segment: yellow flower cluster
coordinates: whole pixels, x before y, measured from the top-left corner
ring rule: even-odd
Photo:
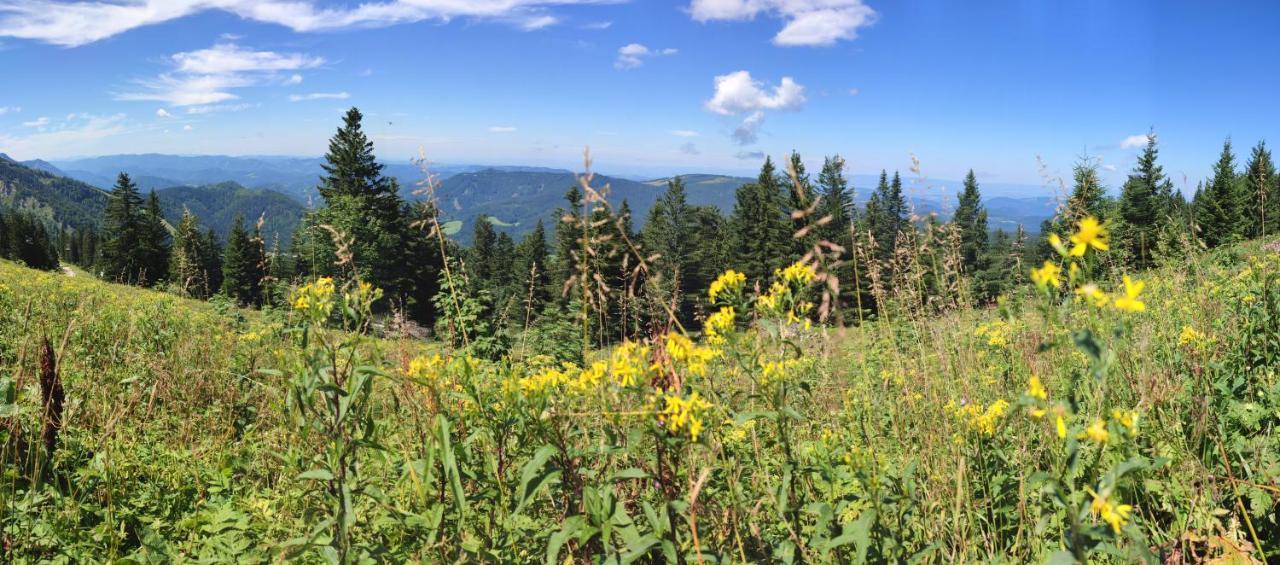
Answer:
[[[669,433],[676,435],[687,433],[692,441],[697,442],[704,426],[703,418],[706,412],[711,408],[711,404],[694,391],[685,398],[675,393],[665,393],[660,397],[656,396],[652,397],[652,401],[655,406],[658,422],[665,427]]]
[[[1047,391],[1039,377],[1033,374],[1030,378],[1026,394],[1041,401],[1046,401],[1048,397]]]
[[[1030,274],[1033,282],[1042,290],[1050,288],[1056,289],[1062,284],[1061,273],[1061,267],[1057,264],[1049,260],[1045,260],[1043,266],[1038,269],[1032,269]]]
[[[994,347],[1004,347],[1008,345],[1012,330],[1011,326],[1005,320],[998,320],[988,323],[980,324],[974,331],[974,337],[985,337],[988,345]]]
[[[665,343],[666,350],[673,361],[684,364],[690,374],[695,376],[702,377],[706,375],[708,364],[719,356],[720,352],[712,348],[697,345],[684,334],[677,332],[671,332],[666,336]]]
[[[744,287],[746,279],[745,274],[732,270],[728,270],[719,276],[716,280],[711,283],[708,293],[709,300],[713,303],[717,303],[724,295],[734,296],[738,295]]]
[[[649,347],[640,345],[634,342],[626,341],[615,349],[611,356],[611,372],[618,384],[623,387],[629,387],[637,385],[646,374],[647,369],[651,368]]]
[[[1070,251],[1070,255],[1082,258],[1090,247],[1099,251],[1107,251],[1109,247],[1107,241],[1108,234],[1096,218],[1091,216],[1083,219],[1077,225],[1078,229],[1076,233],[1069,238],[1074,245]]]
[[[793,358],[779,361],[760,361],[762,371],[761,376],[761,386],[767,386],[779,382],[785,381],[795,374],[797,369],[801,366],[802,360]]]
[[[1088,491],[1093,497],[1090,507],[1090,511],[1093,516],[1101,518],[1104,522],[1108,523],[1116,534],[1120,533],[1121,529],[1127,522],[1130,514],[1132,510],[1132,506],[1127,504],[1117,504],[1113,502],[1106,496],[1101,495],[1089,488]]]
[[[816,276],[816,272],[812,267],[801,262],[796,262],[784,269],[780,269],[775,271],[776,276],[786,283],[802,287],[810,284]]]
[[[735,330],[736,315],[735,308],[726,306],[713,313],[708,317],[704,326],[704,330],[708,342],[714,344],[720,344],[725,342],[726,336],[731,334]]]
[[[323,277],[305,285],[297,290],[293,302],[293,309],[302,312],[313,313],[322,318],[327,318],[331,312],[333,307],[332,298],[335,292],[335,287],[333,279],[329,277]]]
[[[445,364],[443,357],[439,354],[431,356],[420,356],[412,359],[406,372],[406,376],[417,381],[424,383],[434,383],[438,381],[442,375],[442,370]]]
[[[1000,398],[985,408],[980,404],[971,404],[961,407],[955,411],[956,417],[968,425],[972,429],[980,434],[989,436],[994,435],[997,425],[1002,417],[1006,414],[1010,405],[1007,401]]]
[[[1184,325],[1179,336],[1178,343],[1180,347],[1185,347],[1196,348],[1208,341],[1207,336],[1188,325]]]
[[[1115,298],[1113,303],[1118,310],[1135,313],[1145,311],[1145,304],[1139,299],[1139,295],[1146,284],[1142,281],[1133,282],[1127,274],[1123,279],[1125,290],[1125,296]]]
[[[518,383],[521,390],[526,394],[539,394],[560,386],[570,381],[570,371],[575,368],[570,364],[566,364],[560,368],[553,367],[546,368],[532,375],[519,379]]]

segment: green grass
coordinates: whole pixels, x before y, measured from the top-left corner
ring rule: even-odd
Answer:
[[[558,561],[566,559],[725,561],[1040,561],[1078,557],[1119,562],[1183,555],[1260,560],[1280,556],[1275,494],[1280,493],[1280,381],[1280,255],[1250,243],[1142,274],[1144,313],[1049,298],[1028,284],[993,307],[928,317],[895,308],[879,321],[844,330],[786,324],[811,296],[802,280],[787,281],[766,310],[742,290],[719,297],[739,323],[717,343],[672,337],[594,354],[585,367],[565,367],[544,359],[493,363],[407,341],[368,338],[330,329],[295,312],[246,312],[77,277],[40,273],[0,261],[0,416],[5,473],[0,488],[0,543],[18,559],[266,560],[301,554],[318,561],[329,552],[334,480],[314,471],[330,455],[351,447],[351,552],[386,561]],[[38,346],[47,335],[57,352],[68,405],[54,463],[42,485],[18,458],[14,438],[33,438],[39,429]],[[349,421],[331,429],[372,431],[367,441],[311,431],[326,426],[324,403],[299,411],[296,398],[357,398],[303,386],[326,377],[326,362],[342,372],[360,366],[379,372],[367,404],[352,404],[352,414],[369,414],[368,428]],[[1118,532],[1107,523],[1094,497],[1132,507]],[[1096,281],[1115,296],[1119,274],[1099,271]],[[1027,394],[1032,375],[1045,384],[1045,400]],[[1136,431],[1114,410],[1137,411]]]

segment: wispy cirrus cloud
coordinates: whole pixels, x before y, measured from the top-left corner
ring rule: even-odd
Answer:
[[[631,69],[643,65],[645,59],[660,56],[668,56],[677,54],[678,50],[674,48],[652,49],[644,45],[637,43],[632,43],[619,48],[617,58],[614,66],[618,69]]]
[[[85,113],[72,113],[62,120],[55,120],[45,117],[45,124],[29,135],[12,135],[0,134],[0,147],[4,147],[6,151],[18,158],[45,158],[57,155],[65,155],[81,153],[101,149],[96,143],[103,139],[128,132],[125,123],[126,115],[122,113],[107,115],[93,115]]]
[[[32,120],[21,123],[24,127],[33,128],[41,128],[49,125],[51,121],[49,117],[42,116]]]
[[[301,81],[301,76],[295,73],[285,76],[286,72],[316,68],[326,63],[325,58],[298,53],[282,53],[249,49],[225,41],[205,49],[173,54],[169,59],[172,69],[153,78],[136,81],[140,89],[115,95],[117,100],[130,101],[158,101],[174,106],[194,106],[216,104],[240,98],[232,90],[267,84],[296,84]]]
[[[785,22],[784,27],[773,37],[773,43],[780,46],[830,46],[841,40],[854,40],[860,29],[874,24],[879,14],[862,0],[692,0],[688,11],[693,19],[700,22],[715,21],[746,21],[762,14],[778,18]]]
[[[0,106],[0,116],[11,113],[18,113],[22,111],[22,108],[17,106]]]
[[[516,131],[516,128],[512,126],[491,126],[487,129],[491,133],[512,133]]]
[[[137,28],[161,23],[208,11],[228,12],[247,20],[280,25],[301,33],[388,26],[427,20],[448,21],[457,17],[508,23],[525,30],[541,29],[559,21],[549,10],[555,6],[602,3],[607,0],[388,0],[364,2],[349,1],[340,3],[305,0],[6,0],[0,4],[0,36],[28,39],[69,47],[85,45]]]
[[[345,100],[350,98],[350,94],[344,91],[342,92],[331,92],[333,93],[321,92],[298,95],[292,95],[288,98],[293,102],[321,100]]]

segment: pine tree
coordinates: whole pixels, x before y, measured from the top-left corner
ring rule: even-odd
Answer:
[[[892,181],[888,180],[887,173],[882,170],[878,186],[868,205],[866,214],[870,230],[876,241],[875,257],[881,264],[887,276],[888,272],[887,268],[892,262],[896,251],[899,234],[910,228],[910,221],[906,214],[906,205],[899,174],[895,172]]]
[[[1064,218],[1066,225],[1074,225],[1087,216],[1092,216],[1103,222],[1106,218],[1106,210],[1107,204],[1106,189],[1101,185],[1096,161],[1081,158],[1073,167],[1073,188],[1066,207],[1068,216]]]
[[[474,218],[472,245],[467,254],[467,268],[473,288],[484,288],[492,293],[498,285],[496,279],[495,272],[506,267],[497,263],[495,250],[497,242],[497,235],[487,216],[480,215]]]
[[[809,212],[817,197],[815,189],[807,173],[800,155],[793,149],[789,159],[789,170],[781,176],[780,183],[787,196],[787,204],[784,211],[791,220],[791,232],[793,238],[794,256],[799,257],[811,251],[818,240],[818,235],[815,226],[804,232],[803,237],[794,237],[807,227],[818,221],[821,217]]]
[[[1245,221],[1241,207],[1241,180],[1235,169],[1235,160],[1229,138],[1224,144],[1220,157],[1213,169],[1213,177],[1205,188],[1197,215],[1205,244],[1212,248],[1239,240],[1244,233]]]
[[[207,297],[209,286],[204,264],[203,237],[199,229],[197,219],[186,208],[175,230],[172,252],[170,262],[169,281],[180,295],[201,298]]]
[[[169,274],[170,236],[161,211],[156,193],[151,191],[147,199],[146,209],[142,219],[143,223],[141,246],[141,254],[143,266],[141,283],[146,286],[152,286]]]
[[[1266,148],[1265,141],[1260,141],[1252,150],[1244,172],[1244,189],[1241,195],[1244,202],[1244,212],[1248,228],[1246,235],[1251,238],[1274,235],[1280,227],[1280,203],[1277,199],[1280,195],[1280,181],[1270,151]]]
[[[770,159],[766,158],[756,182],[738,187],[731,225],[734,236],[733,263],[752,281],[767,282],[775,270],[784,266],[792,260],[792,224],[783,212],[783,197],[774,167]]]
[[[979,267],[979,258],[985,253],[987,245],[987,212],[982,203],[979,189],[974,172],[971,168],[963,181],[963,190],[959,196],[952,222],[959,228],[962,265],[964,271],[971,274],[977,272]]]
[[[200,247],[201,257],[201,262],[207,281],[207,294],[211,295],[221,290],[223,279],[223,257],[224,253],[222,241],[214,230],[210,228],[204,233]]]
[[[1158,155],[1157,140],[1154,133],[1148,133],[1147,144],[1122,189],[1120,207],[1120,215],[1124,224],[1121,232],[1123,243],[1138,268],[1145,268],[1153,263],[1153,252],[1158,242],[1158,237],[1169,216],[1169,210],[1173,192],[1171,181],[1164,175],[1163,168],[1157,162]]]
[[[308,216],[310,227],[329,225],[351,240],[350,250],[354,263],[343,268],[354,268],[356,275],[384,291],[385,304],[404,302],[411,292],[409,266],[413,263],[405,257],[409,235],[408,223],[396,180],[383,175],[383,166],[376,161],[372,144],[362,130],[362,114],[354,107],[345,114],[343,124],[331,139],[323,168],[325,172],[318,189],[325,201],[325,207]],[[313,232],[310,244],[324,250],[324,259],[316,263],[318,274],[342,275],[334,265],[333,245],[330,237]]]
[[[830,218],[826,223],[818,227],[817,231],[820,238],[844,247],[847,254],[851,244],[851,230],[856,219],[856,213],[852,193],[843,174],[844,162],[842,156],[836,155],[825,159],[818,177],[821,201],[817,216],[821,218]]]
[[[693,207],[689,205],[683,179],[677,177],[668,181],[667,188],[652,208],[642,230],[642,239],[646,252],[657,255],[650,268],[652,277],[649,289],[657,307],[655,315],[666,306],[673,306],[682,324],[690,324],[693,320],[697,294],[701,290],[699,272],[693,263],[695,247],[705,242],[694,239],[697,223]]]
[[[262,301],[262,289],[261,285],[263,276],[262,265],[261,241],[245,229],[242,216],[237,215],[230,231],[223,261],[223,276],[222,293],[233,299],[242,306],[259,306]]]
[[[988,248],[984,250],[979,262],[980,267],[976,273],[975,288],[977,297],[981,300],[988,302],[993,301],[1006,290],[1012,286],[1013,278],[1017,264],[1017,254],[1014,249],[1014,242],[1004,230],[997,229]]]
[[[540,313],[552,297],[549,257],[544,223],[540,219],[532,231],[524,237],[516,247],[514,264],[515,270],[513,274],[520,283],[520,293],[528,311],[534,314]]]
[[[103,247],[103,268],[105,276],[109,279],[133,284],[138,281],[144,262],[140,252],[143,233],[143,203],[137,187],[125,172],[118,175],[117,181],[109,197],[105,212],[105,239]]]
[[[552,259],[552,291],[555,298],[561,305],[566,304],[570,296],[567,284],[577,273],[576,257],[579,253],[582,240],[582,202],[583,194],[579,186],[573,185],[566,192],[564,197],[568,205],[568,208],[557,208],[554,213],[555,227],[554,257]]]

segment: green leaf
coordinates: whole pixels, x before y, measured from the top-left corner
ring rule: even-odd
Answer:
[[[520,498],[512,514],[519,514],[542,486],[559,477],[560,471],[555,469],[545,470],[546,464],[557,448],[549,445],[544,445],[536,451],[534,456],[522,469],[519,493]]]
[[[330,481],[334,479],[334,475],[330,471],[323,469],[314,469],[302,473],[297,477],[302,480],[309,480]]]
[[[612,476],[610,480],[612,481],[631,480],[635,480],[648,478],[648,473],[641,469],[633,467],[619,471]]]

